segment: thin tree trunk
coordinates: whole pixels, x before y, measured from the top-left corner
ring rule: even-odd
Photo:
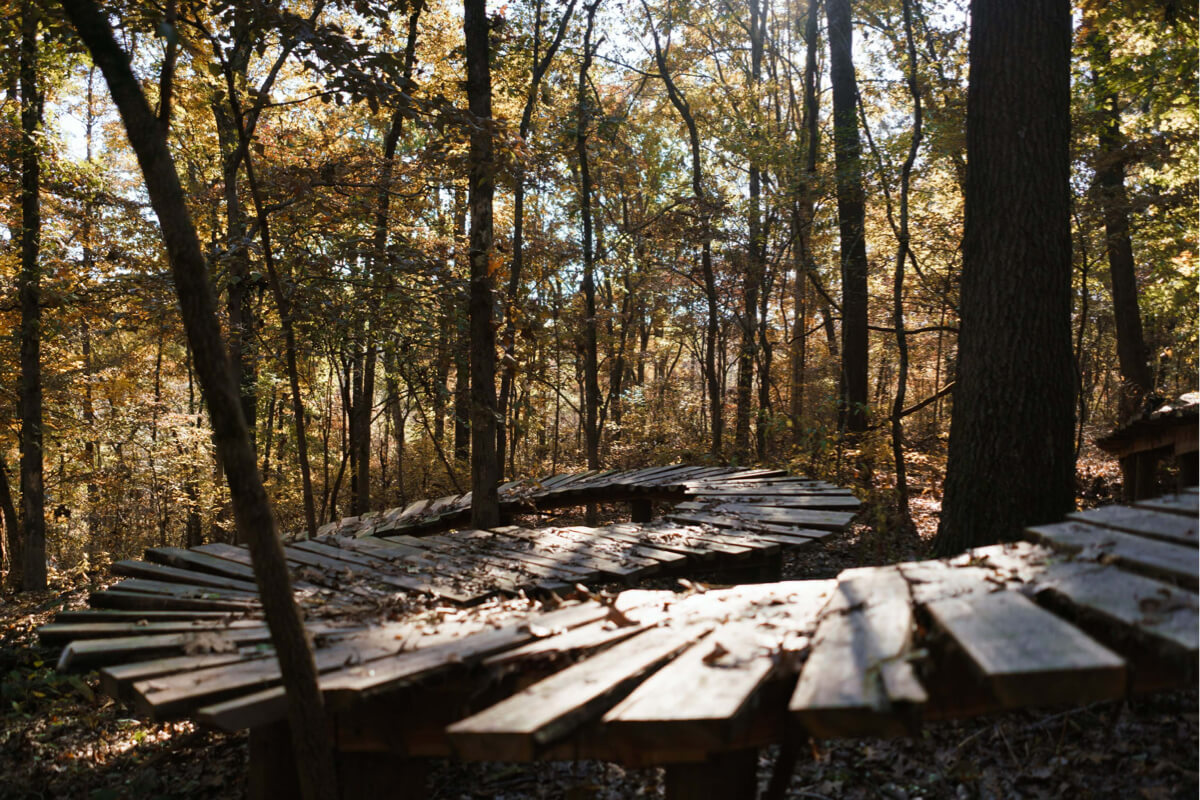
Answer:
[[[4,553],[8,568],[6,584],[10,589],[21,589],[23,569],[23,543],[22,531],[11,491],[7,465],[0,451],[0,512],[4,527]]]
[[[700,143],[696,124],[690,105],[673,80],[667,60],[667,50],[662,46],[657,30],[653,24],[648,4],[643,0],[643,5],[654,41],[656,63],[671,102],[683,120],[688,132],[691,161],[691,177],[693,196],[701,227],[701,269],[707,312],[705,335],[704,373],[711,410],[709,451],[713,456],[719,457],[722,449],[723,429],[722,377],[717,364],[719,329],[719,302],[712,260],[712,239],[710,211],[703,187],[703,174]],[[642,380],[641,373],[642,365],[639,361],[639,384]]]
[[[584,301],[583,353],[584,357],[584,429],[587,465],[590,470],[599,469],[599,440],[598,417],[600,394],[598,379],[597,334],[594,270],[595,254],[593,248],[593,222],[591,206],[593,188],[590,177],[587,143],[591,115],[587,75],[592,62],[593,52],[592,37],[594,17],[600,1],[585,5],[587,20],[583,43],[583,54],[578,76],[576,109],[578,118],[575,141],[579,165],[583,271],[581,289]]]
[[[493,242],[493,204],[495,167],[491,129],[492,122],[489,29],[485,0],[464,0],[464,29],[466,52],[468,106],[476,124],[472,126],[469,153],[469,203],[471,214],[470,243],[470,281],[469,307],[471,342],[471,398],[472,526],[481,529],[495,527],[499,522],[498,488],[499,474],[496,455],[495,333],[492,326],[494,295],[490,266]]]
[[[42,113],[42,97],[37,87],[39,14],[30,0],[21,4],[21,35],[19,65],[21,102],[21,214],[20,247],[21,262],[18,290],[21,313],[20,342],[20,404],[21,410],[20,477],[24,532],[22,587],[26,591],[40,591],[46,588],[47,571],[46,560],[43,468],[42,381],[40,353],[41,335],[41,269],[39,258],[41,225],[40,206],[40,159],[38,151],[38,134]]]
[[[901,523],[906,529],[912,526],[904,452],[904,432],[902,416],[905,407],[909,364],[909,355],[905,327],[903,296],[906,260],[910,253],[909,212],[909,192],[911,175],[922,139],[922,104],[918,81],[916,51],[912,29],[912,5],[917,0],[902,0],[902,5],[908,63],[907,83],[913,104],[913,124],[909,151],[901,170],[899,209],[898,242],[893,285],[893,315],[898,352],[897,383],[891,417],[893,457],[896,473],[897,508]]]
[[[120,49],[106,20],[93,0],[63,0],[62,6],[106,78],[142,170],[151,203],[160,222],[185,327],[212,424],[215,443],[228,480],[236,523],[247,539],[265,616],[271,631],[289,703],[289,718],[302,792],[307,799],[333,800],[337,794],[333,754],[312,654],[291,590],[291,582],[274,516],[257,470],[255,455],[217,319],[216,301],[201,250],[162,130],[146,102],[126,54]]]
[[[1118,358],[1122,380],[1119,405],[1119,418],[1123,423],[1138,414],[1154,387],[1150,371],[1138,300],[1136,271],[1130,231],[1129,202],[1125,184],[1125,164],[1124,141],[1120,129],[1120,111],[1118,93],[1110,87],[1105,71],[1110,69],[1108,39],[1098,30],[1092,29],[1088,37],[1092,77],[1098,104],[1102,113],[1096,168],[1095,184],[1103,213],[1106,245],[1109,262]]]
[[[456,299],[454,364],[455,376],[454,411],[454,456],[456,461],[466,462],[470,456],[471,423],[470,384],[470,335],[469,316],[464,311],[468,301],[467,292],[462,291],[460,281],[452,281]],[[461,186],[456,184],[454,191],[454,224],[456,248],[456,262],[469,262],[469,251],[465,253],[462,244],[466,238],[466,199]],[[469,273],[469,263],[465,263],[465,272]]]

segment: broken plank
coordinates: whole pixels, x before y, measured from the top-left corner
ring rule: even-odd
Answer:
[[[912,713],[927,701],[927,695],[916,679],[909,660],[915,621],[907,583],[896,569],[878,568],[844,572],[817,628],[811,651],[788,706],[811,736],[826,738],[861,735],[897,735],[909,730]]]
[[[235,650],[238,644],[270,641],[270,633],[265,624],[253,627],[218,631],[198,631],[186,633],[163,634],[74,641],[65,647],[56,666],[60,670],[90,669],[102,665],[154,658],[166,655],[186,654],[188,648],[201,648],[197,652],[210,652],[224,649]]]

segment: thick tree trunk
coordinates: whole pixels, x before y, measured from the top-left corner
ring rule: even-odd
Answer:
[[[835,156],[842,282],[841,404],[839,418],[847,431],[864,432],[868,426],[868,301],[867,282],[868,266],[865,242],[865,207],[857,114],[857,87],[852,55],[852,29],[849,0],[826,0],[830,49],[830,71],[832,88]]]
[[[290,578],[273,514],[256,467],[255,455],[232,376],[216,313],[216,301],[201,250],[162,130],[145,100],[126,54],[120,49],[105,18],[92,0],[63,0],[67,15],[105,76],[144,175],[148,194],[161,226],[185,328],[213,428],[214,441],[230,487],[235,519],[248,541],[263,608],[271,632],[289,701],[289,720],[304,797],[333,800],[337,793],[332,750],[312,655],[291,591]]]
[[[973,4],[967,120],[968,156],[958,365],[942,517],[936,544],[938,554],[953,554],[966,548],[1016,538],[1027,525],[1056,521],[1074,507],[1073,406],[1074,385],[1071,342],[1070,137],[1070,76],[1071,18],[1068,0],[976,0]]]
[[[42,99],[37,86],[38,56],[38,14],[31,0],[21,4],[21,36],[19,61],[21,138],[21,189],[20,270],[18,290],[21,313],[20,342],[20,406],[21,410],[20,477],[24,533],[22,586],[27,592],[46,589],[46,561],[43,470],[42,383],[40,354],[41,332],[41,269],[39,258],[41,225],[40,210],[40,160],[38,150],[38,134],[42,113]]]
[[[1136,272],[1130,232],[1129,203],[1125,185],[1125,164],[1124,143],[1120,128],[1119,98],[1110,87],[1105,75],[1110,63],[1107,39],[1101,31],[1093,30],[1088,38],[1093,81],[1102,115],[1096,166],[1095,184],[1103,213],[1110,273],[1118,358],[1122,380],[1119,402],[1119,418],[1123,423],[1140,412],[1146,398],[1154,391],[1138,302]]]
[[[491,128],[491,84],[488,34],[489,28],[485,0],[464,0],[464,29],[466,48],[468,110],[478,123],[472,127],[470,138],[469,204],[471,215],[470,240],[470,286],[469,305],[470,329],[471,401],[472,525],[476,528],[491,528],[499,523],[498,488],[499,473],[496,457],[495,333],[492,327],[494,292],[490,266],[493,241],[492,207],[495,169]]]

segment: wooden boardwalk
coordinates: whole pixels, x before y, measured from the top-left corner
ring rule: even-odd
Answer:
[[[667,779],[677,792],[708,784],[736,797],[752,782],[755,747],[798,738],[894,735],[912,732],[924,721],[1034,705],[1088,703],[1155,689],[1195,686],[1197,674],[1197,492],[1192,490],[1129,507],[1110,507],[1078,513],[1063,523],[1030,529],[1027,542],[977,549],[953,559],[848,570],[835,580],[786,582],[683,592],[634,590],[543,607],[521,598],[430,611],[388,622],[362,612],[312,616],[320,682],[343,755],[387,753],[382,763],[394,769],[395,755],[497,760],[601,758],[632,765],[673,764]],[[266,629],[244,605],[238,615],[214,611],[139,613],[139,623],[109,622],[105,611],[75,612],[41,630],[44,640],[65,642],[62,667],[101,667],[104,689],[160,720],[187,715],[227,731],[249,728],[261,754],[279,733],[285,703]],[[714,517],[781,525],[765,505],[747,513],[743,498],[770,496],[761,482],[752,488],[703,489],[671,514],[677,521],[648,526],[611,526],[604,538],[626,542],[612,552],[587,549],[587,557],[640,569],[656,551],[689,557],[743,545],[777,533],[735,533]],[[570,530],[464,534],[469,542],[508,536],[516,544],[559,537],[564,555],[597,532]],[[250,604],[252,597],[220,595],[213,602]],[[250,593],[242,586],[220,585],[211,591]],[[377,569],[373,553],[363,556],[362,570]],[[318,587],[327,565],[308,577]],[[350,601],[345,591],[329,603]]]

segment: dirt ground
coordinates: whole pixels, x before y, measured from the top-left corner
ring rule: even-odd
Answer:
[[[1014,712],[965,722],[929,724],[917,738],[818,742],[800,757],[790,782],[789,799],[886,798],[893,800],[988,798],[1196,798],[1200,789],[1197,691],[1151,695],[1125,703]],[[38,645],[32,630],[62,609],[84,607],[89,585],[78,577],[57,576],[54,591],[41,596],[0,597],[0,799],[81,798],[85,800],[238,798],[245,795],[246,737],[199,730],[190,723],[148,724],[127,708],[100,694],[96,675],[60,675],[52,669],[57,653]],[[497,763],[465,764],[438,760],[430,765],[430,794],[439,800],[470,798],[591,800],[663,796],[662,770],[631,770],[596,762],[521,765]],[[784,578],[827,578],[845,568],[923,556],[935,529],[940,491],[916,491],[913,503],[915,530],[899,533],[882,513],[865,512],[862,522],[818,548],[788,553],[784,565]],[[1108,499],[1111,474],[1084,475],[1080,487],[1085,505]],[[764,788],[775,766],[776,751],[768,748],[761,753],[759,780]],[[937,475],[922,475],[926,488],[937,483]]]

